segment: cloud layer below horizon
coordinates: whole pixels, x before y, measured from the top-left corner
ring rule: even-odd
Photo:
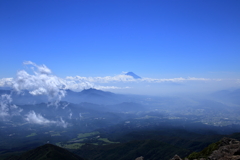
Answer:
[[[160,79],[154,78],[149,78],[145,77],[140,79],[135,79],[131,76],[123,74],[115,75],[117,76],[93,77],[72,76],[68,76],[65,78],[61,78],[53,75],[51,70],[47,66],[43,65],[38,65],[30,61],[27,61],[22,64],[29,66],[31,70],[28,73],[26,70],[22,70],[18,71],[15,78],[4,78],[0,79],[0,87],[10,87],[19,93],[24,90],[29,90],[30,94],[35,95],[44,95],[48,96],[49,101],[54,102],[58,102],[66,95],[65,90],[69,89],[75,91],[80,91],[84,89],[93,88],[104,90],[113,90],[120,91],[127,93],[131,90],[133,94],[136,88],[136,94],[142,94],[138,92],[142,86],[148,86],[148,93],[151,93],[151,89],[149,86],[154,86],[153,91],[157,86],[162,87],[158,89],[165,89],[171,84],[178,90],[176,86],[184,86],[182,91],[185,91],[187,87],[192,87],[191,90],[194,90],[194,86],[203,86],[205,85],[207,89],[211,86],[221,85],[226,87],[239,86],[239,80],[235,79],[217,79],[189,77],[185,78],[181,77],[175,78],[164,78]],[[146,87],[141,91],[146,92]],[[225,85],[227,84],[233,84],[231,85]],[[163,85],[166,84],[166,86]],[[221,89],[221,87],[218,88]]]

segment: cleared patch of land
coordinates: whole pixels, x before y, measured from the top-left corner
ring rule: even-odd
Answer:
[[[31,133],[31,134],[26,136],[26,137],[30,137],[38,135],[35,133]]]

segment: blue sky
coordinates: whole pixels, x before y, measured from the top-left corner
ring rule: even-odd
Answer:
[[[51,69],[54,75],[63,78],[70,76],[96,77],[113,76],[120,74],[124,71],[132,71],[142,77],[159,78],[182,78],[192,77],[203,78],[240,79],[240,0],[234,0],[229,1],[225,0],[142,0],[59,0],[24,0],[20,1],[14,0],[3,1],[0,2],[0,78],[12,77],[16,76],[16,72],[25,68],[24,61],[31,61],[39,65],[44,64]]]

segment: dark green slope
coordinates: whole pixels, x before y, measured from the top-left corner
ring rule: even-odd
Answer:
[[[159,130],[154,130],[150,129],[142,130],[141,129],[137,130],[127,131],[127,129],[123,130],[122,131],[118,130],[114,132],[108,132],[107,134],[103,134],[100,136],[105,137],[106,137],[111,141],[116,142],[120,142],[124,143],[135,140],[145,140],[149,139],[156,140],[160,142],[166,143],[172,146],[189,150],[193,152],[194,151],[199,151],[206,147],[210,144],[222,138],[224,136],[222,135],[205,135],[192,132],[183,129],[165,128],[167,129]]]
[[[182,156],[186,156],[190,153],[189,150],[183,149],[155,140],[134,140],[136,141],[131,141],[126,143],[112,144],[111,145],[99,146],[88,144],[84,145],[81,149],[75,152],[76,154],[80,155],[85,158],[91,160],[103,160],[101,159],[108,160],[127,160],[134,159],[138,157],[143,156],[145,160],[157,160],[161,159],[162,160],[166,160],[170,159],[173,154],[177,153]]]
[[[227,137],[224,137],[219,141],[211,144],[207,147],[202,150],[203,151],[198,152],[194,152],[190,154],[187,158],[190,160],[199,159],[207,160],[208,159],[212,159],[229,160],[239,160],[240,158],[240,143],[238,140]]]
[[[84,159],[64,149],[54,145],[50,144],[45,144],[45,145],[38,147],[32,150],[28,151],[24,153],[20,156],[16,156],[5,159],[8,160],[84,160]]]

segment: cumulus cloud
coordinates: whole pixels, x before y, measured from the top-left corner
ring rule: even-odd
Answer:
[[[30,111],[26,116],[26,120],[31,123],[39,124],[43,124],[56,123],[55,121],[51,121],[43,117],[41,116],[43,115],[37,114],[33,111]]]
[[[11,82],[13,82],[13,78],[3,78],[1,79],[0,80],[0,86],[5,87],[11,87],[13,83]]]
[[[76,91],[89,88],[108,89],[116,89],[119,87],[111,86],[106,86],[94,85],[93,81],[89,81],[86,79],[80,79],[82,78],[74,79],[69,78],[63,79],[58,77],[52,74],[52,71],[44,65],[38,65],[30,61],[27,61],[23,64],[33,66],[33,73],[35,74],[30,74],[28,73],[24,70],[18,71],[17,74],[16,78],[12,80],[12,84],[13,88],[17,91],[19,92],[23,90],[27,90],[33,95],[46,95],[48,96],[50,101],[60,101],[66,94],[65,90],[70,89]],[[8,81],[11,81],[9,78]],[[11,84],[10,82],[8,83]]]
[[[24,62],[24,64],[32,65],[36,68],[33,68],[33,73],[35,74],[30,74],[28,73],[24,70],[18,71],[17,74],[16,78],[12,81],[12,86],[17,92],[21,92],[23,90],[28,90],[30,94],[35,95],[47,95],[49,99],[49,101],[53,102],[53,101],[57,102],[61,100],[61,98],[65,96],[64,85],[64,84],[60,78],[51,74],[51,70],[44,65],[39,66],[32,62],[28,61],[29,62]]]
[[[30,61],[26,61],[22,63],[26,65],[31,65],[37,68],[39,73],[41,74],[45,74],[48,75],[52,73],[50,69],[45,66],[44,64],[42,65],[38,65]],[[38,74],[37,71],[36,74]]]
[[[65,79],[62,81],[65,85],[65,88],[63,89],[70,89],[76,91],[78,91],[84,89],[90,88],[94,88],[94,84],[90,82],[86,81],[79,80],[75,79],[71,80],[72,79]]]
[[[40,114],[36,114],[34,111],[30,111],[26,116],[26,121],[30,122],[28,123],[37,124],[44,125],[55,124],[59,126],[61,126],[65,128],[68,126],[68,123],[66,122],[61,118],[60,117],[60,121],[57,121],[49,120],[45,118]]]
[[[15,115],[19,115],[22,110],[23,109],[21,109],[15,105],[11,103],[12,101],[11,95],[6,94],[2,94],[4,95],[1,95],[0,100],[0,117],[4,120],[6,120]]]
[[[125,81],[132,79],[132,77],[130,76],[126,76],[122,75],[115,77],[110,77],[86,78],[82,78],[78,76],[76,77],[78,78],[71,78],[71,77],[64,79],[56,76],[52,74],[52,72],[47,66],[43,65],[38,65],[30,61],[27,61],[22,64],[26,65],[30,65],[31,69],[32,69],[33,73],[31,74],[24,70],[17,71],[16,78],[6,78],[0,79],[0,86],[5,87],[11,87],[16,91],[19,93],[24,90],[28,90],[30,94],[35,95],[46,95],[51,103],[57,105],[58,103],[66,94],[65,90],[68,89],[75,91],[80,91],[84,89],[92,88],[101,89],[120,89],[120,87],[112,86],[108,86],[96,85],[93,83],[94,79],[98,79],[97,82],[102,81],[108,82],[113,80],[118,81],[119,78]]]

